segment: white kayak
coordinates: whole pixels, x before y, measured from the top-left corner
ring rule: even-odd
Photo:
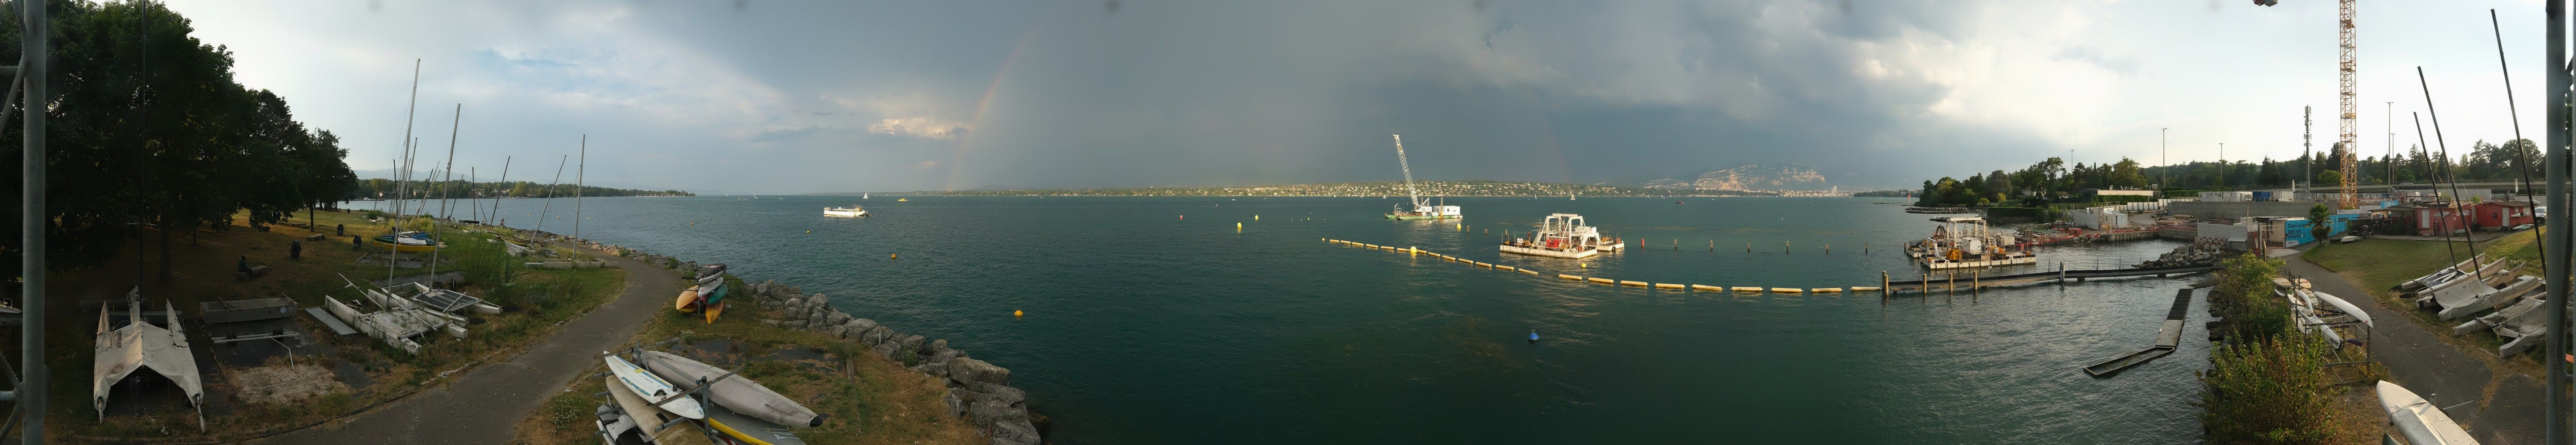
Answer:
[[[821,425],[822,416],[786,397],[741,375],[715,380],[705,392],[708,399],[715,404],[746,416],[792,427],[812,427]],[[682,388],[693,388],[696,381],[716,379],[726,374],[725,370],[684,357],[660,351],[644,351],[638,360],[653,373],[669,381],[682,382]]]
[[[2407,389],[2386,381],[2380,381],[2377,386],[2380,403],[2389,415],[2392,423],[2409,443],[2416,445],[2474,445],[2479,443],[2436,406]]]
[[[606,355],[605,360],[613,377],[635,393],[649,401],[670,399],[656,405],[672,414],[691,419],[705,419],[704,409],[695,399],[684,397],[670,397],[682,391],[662,378],[644,370],[615,355]]]

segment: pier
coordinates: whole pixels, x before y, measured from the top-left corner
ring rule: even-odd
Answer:
[[[2099,378],[2108,377],[2123,370],[2172,353],[2179,345],[2192,293],[2192,288],[2177,289],[2174,301],[2166,319],[2159,329],[2155,342],[2146,349],[2085,367],[2084,371],[2089,375]]]
[[[1974,290],[1985,287],[2017,285],[2048,282],[2081,281],[2086,279],[2143,276],[2164,276],[2212,271],[2219,269],[2217,265],[2117,269],[2065,270],[1989,276],[1974,271],[1966,273],[1953,272],[1939,275],[1925,274],[1918,280],[1896,281],[1883,273],[1881,288],[1890,293],[1904,291],[1917,292],[1950,291],[1962,289]]]

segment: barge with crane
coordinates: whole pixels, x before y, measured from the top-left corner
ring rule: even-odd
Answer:
[[[1395,142],[1396,150],[1408,193],[1411,210],[1407,210],[1403,205],[1399,205],[1384,216],[1389,220],[1430,220],[1463,218],[1459,206],[1446,206],[1444,198],[1438,205],[1429,200],[1421,197],[1410,175],[1409,162],[1402,147],[1400,135],[1392,135]]]

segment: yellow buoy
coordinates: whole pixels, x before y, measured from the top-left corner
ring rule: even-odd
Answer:
[[[890,254],[888,258],[893,259],[897,258],[897,254]]]
[[[1256,215],[1258,214],[1254,215],[1254,220],[1256,220],[1256,221],[1260,219],[1258,215]]]
[[[1024,315],[1024,312],[1020,310],[1016,310],[1012,313],[1015,317],[1019,317]]]

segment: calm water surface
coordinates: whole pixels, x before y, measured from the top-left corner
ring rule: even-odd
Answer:
[[[2205,367],[2206,348],[2193,346],[2110,379],[2088,378],[2079,367],[2145,347],[2182,279],[2111,280],[1925,297],[1906,295],[1884,305],[1875,293],[1783,295],[1656,290],[1561,281],[1554,273],[1718,286],[1821,287],[1876,285],[1880,272],[1917,273],[1891,246],[1927,234],[1935,223],[1865,198],[1449,198],[1467,214],[1465,232],[1452,221],[1387,221],[1378,216],[1403,198],[1051,197],[790,197],[592,198],[582,202],[581,237],[707,262],[726,262],[748,280],[777,279],[830,295],[838,309],[951,344],[1011,370],[1062,443],[1547,443],[1592,442],[1784,443],[2188,443],[2197,439],[2194,370]],[[1500,255],[1493,247],[1501,229],[1525,230],[1553,211],[1575,213],[1639,245],[1631,252],[1581,261]],[[2110,267],[2170,250],[2170,241],[2046,248],[2043,267]],[[508,225],[556,232],[572,234],[571,199],[500,201]],[[1532,276],[1328,244],[1324,237],[1423,249],[1547,273]],[[876,217],[822,218],[820,206],[864,204]],[[2191,336],[2205,313],[2194,309]],[[1530,329],[1549,339],[1526,343]]]

